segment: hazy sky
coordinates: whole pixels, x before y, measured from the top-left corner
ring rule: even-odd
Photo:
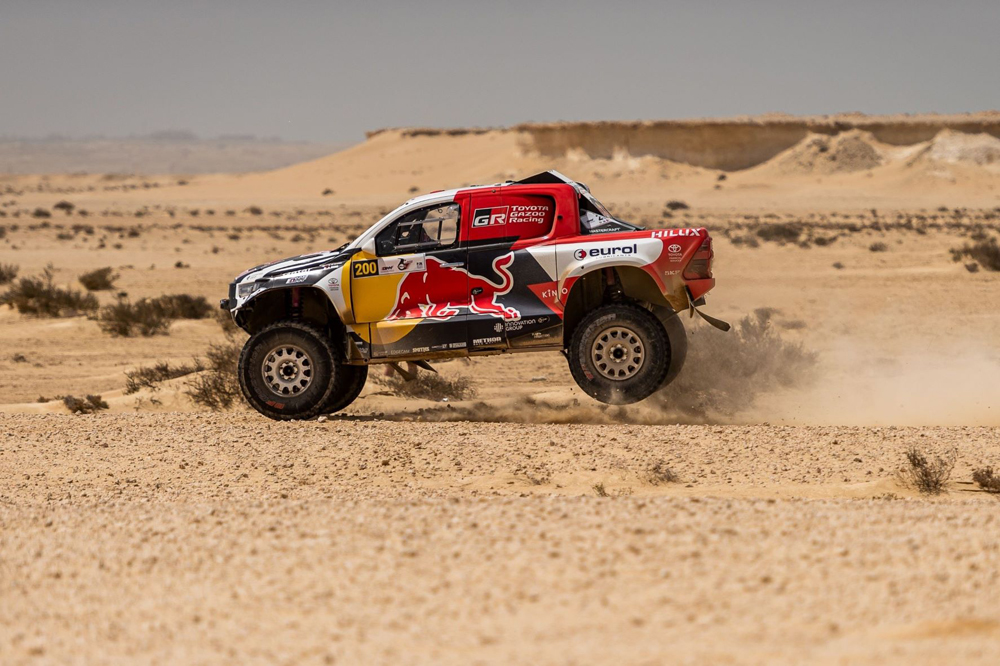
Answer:
[[[238,133],[322,141],[360,140],[365,130],[389,126],[496,126],[528,121],[671,118],[785,112],[796,114],[839,112],[955,112],[1000,108],[1000,0],[904,1],[768,0],[663,2],[429,1],[312,2],[304,0],[0,0],[0,135],[43,136],[50,133],[124,135],[171,129],[192,130],[203,136]]]

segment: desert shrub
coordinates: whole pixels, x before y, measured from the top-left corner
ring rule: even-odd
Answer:
[[[1000,493],[1000,475],[997,475],[992,466],[974,470],[972,480],[984,491],[992,493]]]
[[[231,408],[239,399],[241,394],[238,378],[238,362],[242,344],[230,337],[223,343],[211,345],[206,353],[206,362],[200,362],[204,369],[196,374],[188,383],[185,393],[194,403],[217,411]]]
[[[120,295],[115,303],[102,308],[98,318],[99,325],[103,331],[115,336],[130,337],[137,334],[147,336],[167,333],[171,321],[177,319],[201,319],[211,316],[213,309],[204,297],[185,294],[173,294],[150,299],[144,298],[132,304],[125,295]]]
[[[203,319],[211,316],[215,311],[204,296],[193,296],[186,294],[175,294],[158,297],[151,300],[152,305],[156,308],[168,319]]]
[[[932,461],[914,446],[905,451],[906,463],[898,472],[898,478],[902,484],[927,494],[939,494],[944,491],[946,483],[949,479],[955,463],[954,454],[943,456],[935,456]]]
[[[44,219],[51,218],[51,212],[41,207],[35,209],[32,213],[32,217],[40,219]]]
[[[679,477],[663,460],[657,461],[646,470],[643,476],[647,482],[653,485],[661,485],[671,483],[675,483],[679,481]]]
[[[603,482],[592,485],[592,489],[598,497],[609,497],[607,490]]]
[[[126,380],[124,392],[127,396],[145,388],[155,391],[159,389],[158,383],[199,372],[204,369],[200,361],[196,359],[192,365],[173,365],[163,360],[150,367],[141,367],[125,372]]]
[[[58,210],[63,210],[68,216],[75,209],[75,205],[70,202],[64,200],[57,203],[53,206],[53,209]]]
[[[20,268],[16,265],[10,264],[0,264],[0,284],[8,284],[16,278]]]
[[[256,206],[250,206],[245,210],[250,214],[256,216],[262,215],[263,211],[260,207]]]
[[[762,225],[756,229],[756,234],[761,240],[782,243],[797,243],[802,233],[804,228],[802,224],[797,222],[788,222],[784,223],[775,223]]]
[[[678,200],[669,200],[665,205],[667,209],[671,211],[680,210],[687,210],[691,208],[686,202]]]
[[[878,241],[880,242],[875,242],[869,245],[869,251],[874,252],[885,252],[889,249],[888,245],[884,242]]]
[[[116,302],[101,309],[98,318],[98,324],[102,331],[116,337],[132,337],[138,334],[144,337],[160,334],[167,334],[171,320],[164,316],[163,312],[148,299],[141,299],[135,303],[131,303],[126,296],[122,295],[117,298]]]
[[[760,244],[757,238],[748,234],[741,236],[734,236],[730,239],[733,245],[737,247],[745,246],[751,248],[758,248]]]
[[[374,375],[371,379],[396,396],[428,399],[438,401],[444,398],[462,400],[474,397],[475,391],[471,384],[470,380],[464,377],[447,378],[435,372],[422,372],[418,371],[409,379],[399,373],[394,373],[388,376],[382,375]]]
[[[704,327],[688,330],[689,343],[685,369],[673,382],[649,399],[662,405],[663,410],[689,417],[705,418],[711,415],[731,415],[751,407],[760,395],[774,389],[801,385],[812,380],[817,355],[806,350],[799,344],[788,341],[769,323],[773,310],[763,308],[741,320],[727,333]]]
[[[62,397],[63,403],[71,413],[78,414],[78,413],[87,414],[93,413],[99,410],[109,409],[109,404],[98,395],[88,395],[83,399],[68,395]]]
[[[71,316],[84,312],[96,310],[99,302],[93,295],[55,286],[53,281],[54,273],[51,264],[45,268],[41,277],[20,278],[4,294],[0,295],[0,303],[16,308],[20,313],[47,317]]]
[[[81,284],[89,291],[96,291],[111,290],[115,288],[114,281],[118,279],[119,275],[113,273],[112,267],[103,267],[80,275],[78,279]]]
[[[971,245],[967,244],[961,248],[954,248],[950,250],[953,260],[957,262],[966,257],[973,259],[988,270],[995,271],[1000,271],[1000,245],[995,238],[990,238],[977,242]]]
[[[236,335],[242,331],[236,324],[232,316],[229,311],[221,310],[214,310],[215,314],[215,318],[226,335]]]

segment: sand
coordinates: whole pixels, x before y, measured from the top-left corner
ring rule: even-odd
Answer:
[[[705,310],[730,321],[764,316],[782,343],[799,346],[816,361],[786,384],[728,380],[747,351],[730,346],[684,370],[699,392],[723,385],[741,389],[730,410],[698,412],[661,398],[624,408],[599,406],[575,387],[560,354],[532,354],[441,363],[440,376],[469,383],[473,397],[400,397],[376,376],[344,414],[306,423],[272,423],[243,407],[212,414],[187,398],[188,376],[126,396],[124,372],[160,361],[187,363],[226,338],[215,320],[175,321],[166,337],[112,339],[87,317],[37,320],[0,307],[0,655],[2,663],[741,663],[997,663],[999,637],[997,500],[972,484],[973,469],[1000,465],[1000,273],[954,261],[949,250],[998,233],[995,113],[952,117],[799,119],[780,117],[697,122],[536,126],[478,131],[389,130],[330,157],[263,174],[123,177],[46,175],[0,177],[0,261],[35,276],[51,262],[57,283],[79,289],[79,273],[110,265],[130,298],[182,292],[220,299],[233,275],[262,261],[340,245],[411,193],[557,168],[582,180],[621,217],[652,226],[708,226],[716,240],[718,285]],[[956,459],[945,493],[929,497],[902,483],[897,473],[909,448]],[[57,396],[99,394],[110,408],[93,415],[71,415]],[[719,345],[715,329],[685,318],[693,344]],[[790,223],[802,230],[793,242],[768,241],[761,234]],[[74,203],[73,213],[33,217],[62,199]],[[684,200],[690,209],[666,211],[669,200]]]

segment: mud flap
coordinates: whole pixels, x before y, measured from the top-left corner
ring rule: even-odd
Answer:
[[[727,332],[731,330],[731,325],[724,321],[710,316],[692,307],[697,314],[701,316],[704,320],[712,326],[724,332]]]
[[[731,325],[725,321],[715,318],[704,313],[697,309],[696,305],[703,305],[705,302],[703,297],[696,301],[692,299],[690,291],[684,288],[688,298],[689,308],[689,315],[692,319],[695,313],[696,313],[710,325],[724,332],[729,332],[731,329]]]

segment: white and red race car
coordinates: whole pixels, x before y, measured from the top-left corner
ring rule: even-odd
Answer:
[[[246,400],[261,413],[274,419],[300,419],[340,410],[352,402],[364,386],[369,364],[408,361],[426,367],[435,359],[516,352],[563,350],[574,378],[583,390],[599,401],[620,404],[642,400],[674,379],[683,364],[687,340],[677,312],[695,311],[714,284],[712,240],[704,227],[646,230],[614,218],[586,187],[552,170],[519,181],[436,192],[411,199],[342,248],[256,266],[237,277],[221,305],[250,336],[240,357],[239,375]],[[729,325],[702,314],[710,323],[726,331]]]

